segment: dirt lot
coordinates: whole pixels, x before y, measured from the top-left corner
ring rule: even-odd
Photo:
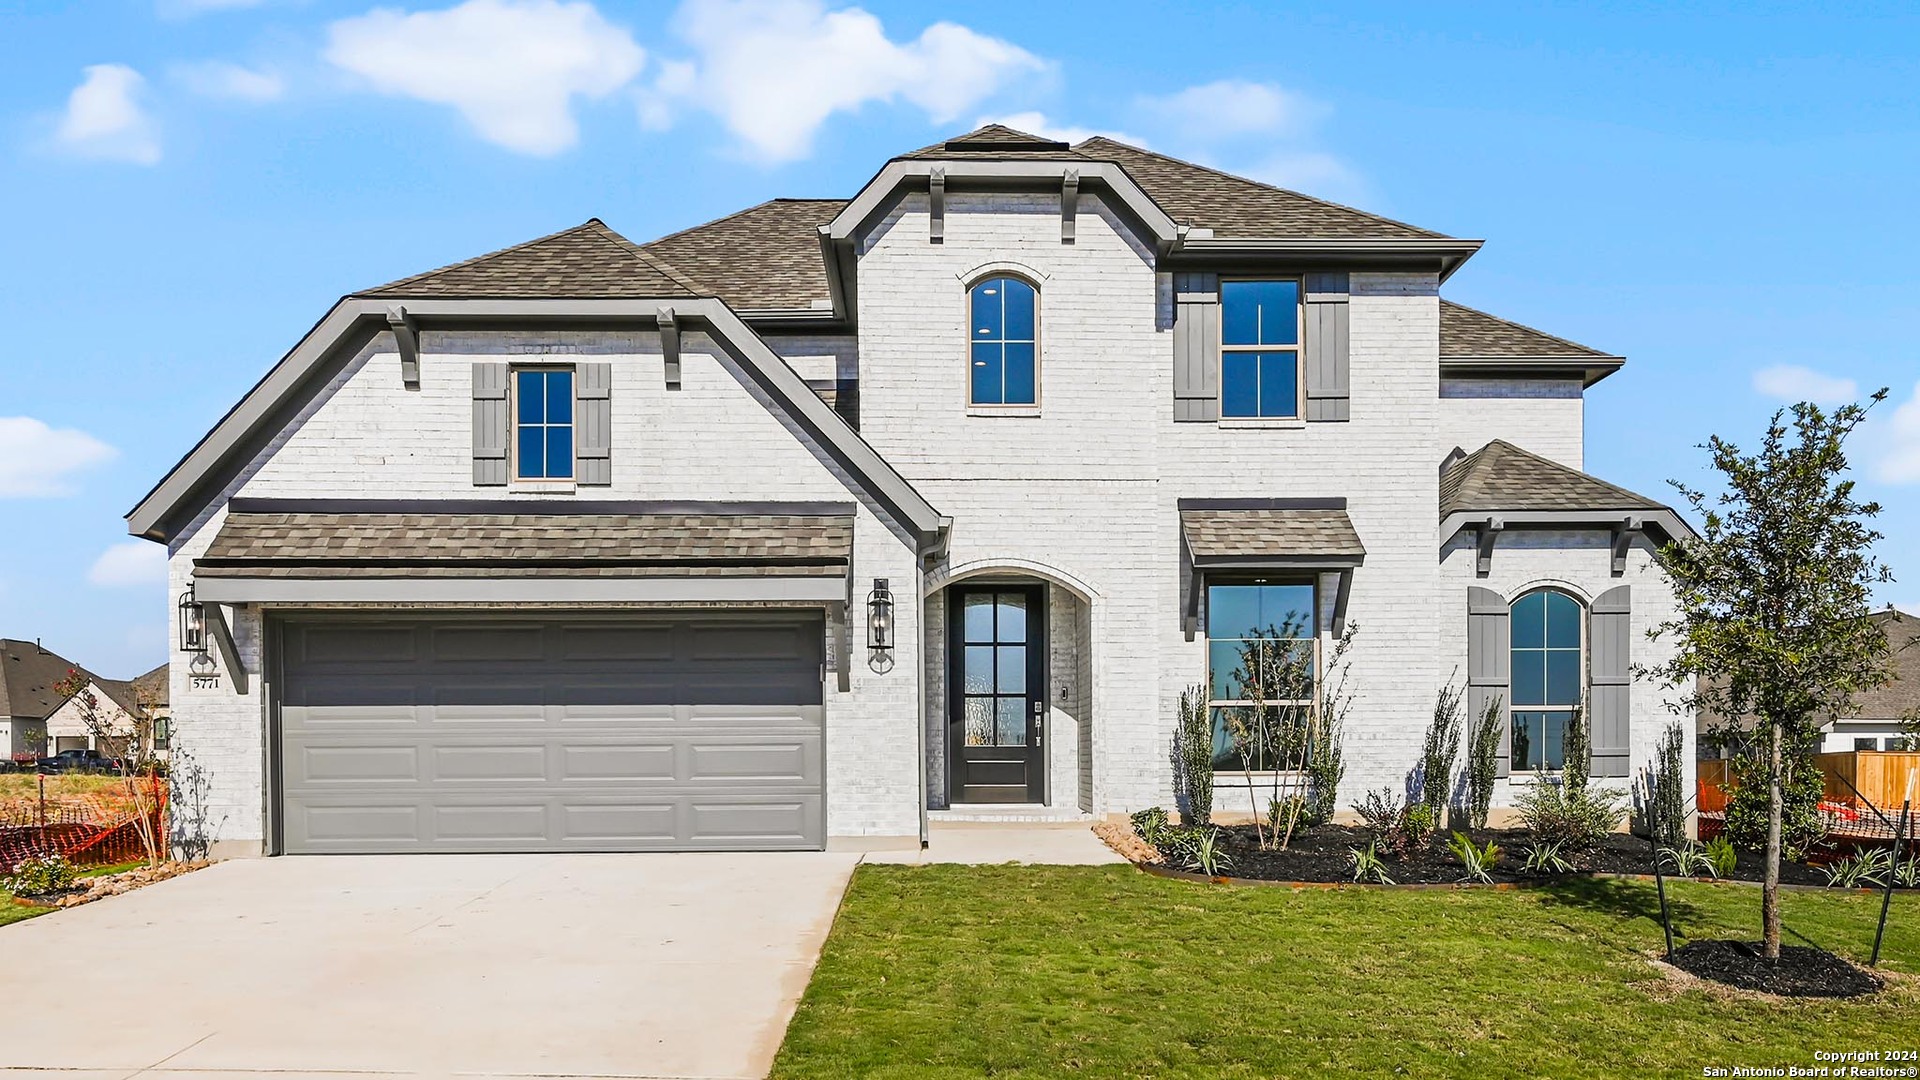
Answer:
[[[94,795],[111,792],[125,792],[125,781],[117,776],[64,774],[46,776],[46,793],[49,800],[61,797]],[[18,799],[38,799],[40,777],[31,773],[0,773],[0,803]]]

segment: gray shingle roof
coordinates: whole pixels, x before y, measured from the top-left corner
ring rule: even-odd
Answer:
[[[1895,682],[1862,692],[1855,698],[1860,710],[1847,719],[1898,719],[1920,709],[1920,617],[1886,609],[1871,616],[1887,634]]]
[[[1663,504],[1525,450],[1503,440],[1495,440],[1480,449],[1451,461],[1442,472],[1440,488],[1440,518],[1459,512],[1486,513],[1541,511],[1644,511],[1668,509]]]
[[[196,567],[205,576],[508,576],[549,573],[558,576],[632,576],[650,573],[835,572],[850,560],[853,520],[850,515],[738,514],[346,513],[231,513]]]
[[[1611,360],[1616,356],[1444,299],[1440,303],[1440,354],[1442,359],[1524,359]]]
[[[1070,147],[1068,143],[1016,130],[1001,124],[989,124],[973,131],[899,156],[905,159],[974,158],[1000,158],[1017,157],[1047,159],[1097,160]]]
[[[1345,509],[1182,509],[1179,514],[1190,552],[1197,559],[1222,558],[1365,557],[1364,547]]]
[[[567,230],[370,289],[355,295],[378,297],[545,298],[606,298],[705,297],[714,292],[606,226],[597,218]]]
[[[678,232],[643,245],[641,249],[692,276],[737,310],[808,309],[814,300],[827,300],[831,294],[817,230],[847,205],[844,199],[776,199],[722,218]]]
[[[1443,238],[1443,234],[1124,144],[1102,136],[1080,142],[1073,150],[1091,159],[1113,161],[1121,166],[1174,221],[1212,229],[1216,237],[1231,238],[1399,239]]]
[[[65,702],[66,697],[53,690],[54,685],[66,677],[70,670],[82,670],[79,666],[33,642],[0,638],[0,717],[44,718]]]

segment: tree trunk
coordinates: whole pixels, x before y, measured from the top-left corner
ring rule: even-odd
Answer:
[[[1777,961],[1780,955],[1782,930],[1779,903],[1780,865],[1782,856],[1783,782],[1783,735],[1780,722],[1776,718],[1769,723],[1769,799],[1768,824],[1762,898],[1763,941],[1765,958]]]

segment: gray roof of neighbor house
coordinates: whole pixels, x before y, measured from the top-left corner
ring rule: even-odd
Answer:
[[[484,575],[623,576],[778,573],[782,575],[843,572],[852,552],[853,505],[825,504],[728,513],[717,510],[647,512],[641,507],[597,513],[590,507],[546,513],[499,508],[489,512],[230,512],[206,553],[195,560],[198,577],[396,577]]]
[[[1847,719],[1898,720],[1912,714],[1920,714],[1920,617],[1889,608],[1875,613],[1869,617],[1881,626],[1888,638],[1894,681],[1887,685],[1862,692],[1857,697],[1859,711]]]
[[[1363,560],[1366,551],[1345,509],[1317,507],[1305,508],[1275,507],[1215,507],[1193,508],[1183,506],[1178,512],[1189,550],[1196,562],[1220,559],[1290,558]]]
[[[1458,456],[1447,464],[1441,476],[1439,513],[1442,519],[1456,513],[1510,513],[1532,511],[1645,511],[1668,510],[1666,505],[1526,450],[1498,438],[1478,450]]]
[[[428,297],[497,298],[635,298],[712,296],[714,291],[694,281],[594,218],[570,229],[356,293],[361,296],[387,298]]]
[[[132,714],[138,710],[132,681],[105,679],[34,642],[0,638],[0,718],[42,719],[59,709],[69,698],[54,688],[74,670],[86,676],[99,690],[121,708]]]
[[[164,708],[170,701],[170,665],[164,663],[128,682],[137,701],[153,706]]]

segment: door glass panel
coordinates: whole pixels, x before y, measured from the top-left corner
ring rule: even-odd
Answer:
[[[963,631],[965,640],[969,642],[991,642],[994,638],[994,605],[992,596],[977,594],[968,594],[964,599]]]
[[[998,649],[997,666],[997,692],[1004,694],[1024,694],[1027,690],[1027,649],[1023,646],[1003,646]]]
[[[990,694],[995,691],[994,664],[994,648],[990,646],[964,646],[963,692],[970,694]]]
[[[1027,703],[1024,698],[1003,698],[997,698],[997,744],[1003,746],[1023,746],[1027,744],[1027,726],[1026,721]]]
[[[965,735],[966,745],[973,746],[991,745],[994,737],[994,698],[969,698],[964,701]]]
[[[1027,596],[1016,593],[998,594],[998,627],[997,640],[1004,643],[1026,644],[1027,640]]]

